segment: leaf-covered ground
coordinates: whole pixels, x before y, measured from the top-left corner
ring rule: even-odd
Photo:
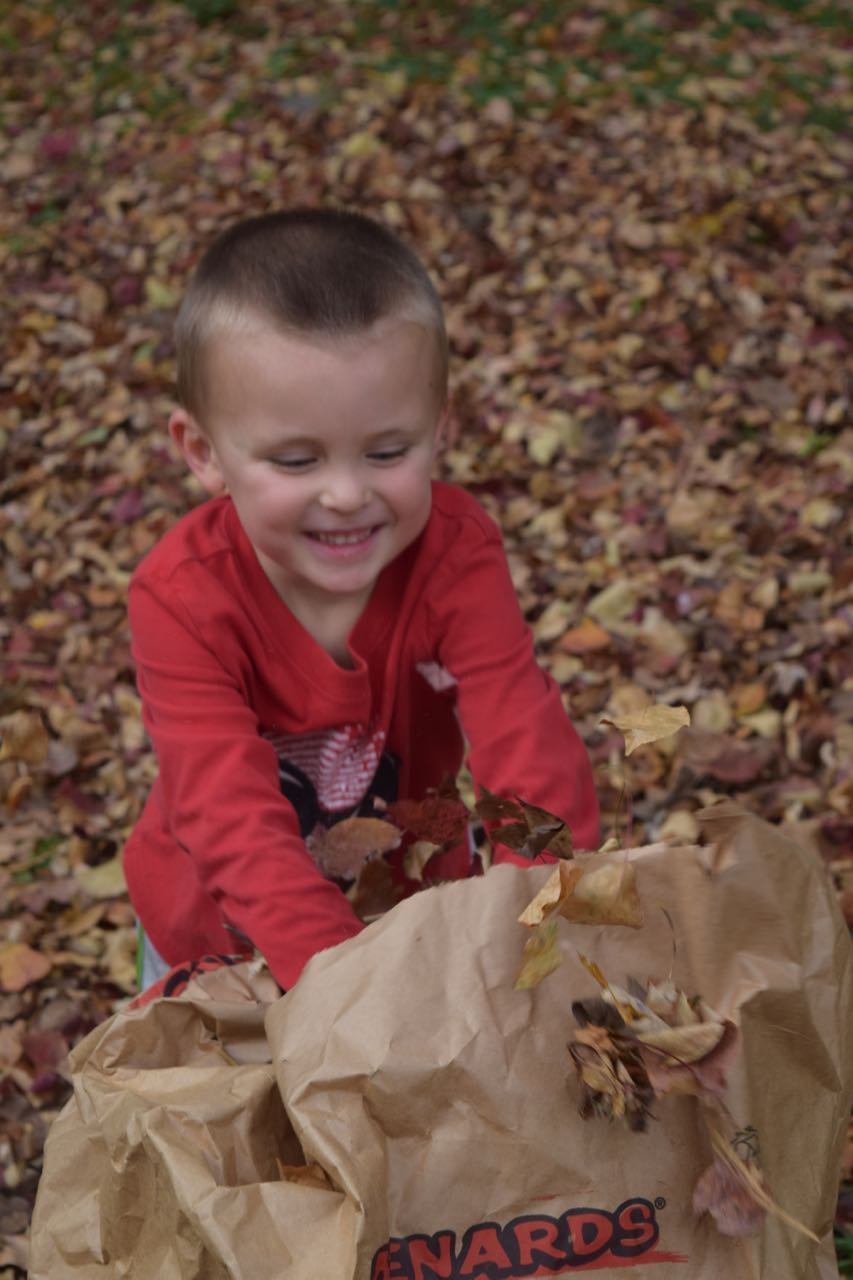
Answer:
[[[123,606],[128,577],[141,556],[197,497],[164,437],[173,377],[171,323],[183,282],[201,246],[231,218],[284,205],[340,202],[382,217],[420,249],[447,302],[457,440],[442,463],[445,476],[468,485],[502,524],[520,599],[594,761],[607,825],[627,839],[693,838],[696,809],[725,794],[798,832],[828,863],[849,920],[853,915],[853,377],[853,187],[852,11],[834,0],[696,0],[662,5],[629,0],[547,3],[251,3],[22,0],[6,7],[0,31],[0,258],[4,344],[0,454],[1,717],[39,711],[50,735],[46,759],[6,728],[0,753],[0,1186],[0,1275],[21,1269],[45,1126],[67,1095],[64,1051],[134,992],[134,926],[118,854],[155,771],[139,721]],[[622,738],[600,720],[632,710],[648,697],[689,706],[693,721],[672,750],[644,747],[629,759],[630,811],[621,810]],[[853,1223],[853,1196],[846,1194],[838,1220]]]

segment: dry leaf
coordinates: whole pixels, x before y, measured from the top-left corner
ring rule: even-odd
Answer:
[[[281,1180],[323,1190],[331,1189],[333,1185],[325,1171],[319,1164],[312,1162],[305,1165],[285,1165],[276,1156],[276,1162]]]
[[[671,707],[664,704],[654,704],[636,712],[629,713],[614,719],[605,718],[600,722],[612,725],[625,736],[627,757],[640,746],[653,743],[669,737],[680,729],[690,724],[690,716],[686,707],[682,706]]]
[[[709,1211],[714,1219],[718,1230],[726,1236],[742,1236],[754,1234],[761,1228],[766,1216],[766,1209],[756,1201],[750,1189],[737,1177],[729,1164],[717,1157],[701,1176],[694,1189],[692,1202],[693,1210],[698,1215]]]
[[[51,971],[51,963],[45,956],[40,954],[24,943],[2,943],[0,947],[0,990],[9,991],[20,991],[25,987],[44,978]]]
[[[534,988],[549,974],[562,964],[562,958],[557,945],[557,921],[544,920],[540,925],[535,934],[525,943],[523,964],[514,984],[516,990],[526,990]]]
[[[345,880],[354,879],[365,860],[374,855],[383,854],[396,848],[400,842],[401,834],[398,828],[380,819],[353,817],[344,820],[327,829],[319,828],[309,837],[308,845],[318,865],[327,876]]]
[[[712,1143],[717,1159],[725,1165],[744,1191],[751,1196],[756,1205],[773,1214],[788,1225],[817,1244],[821,1243],[819,1237],[803,1224],[783,1210],[773,1199],[768,1190],[762,1174],[753,1158],[743,1159],[719,1127],[713,1115],[706,1109],[705,1113]],[[714,1214],[714,1210],[708,1205],[708,1211]],[[740,1135],[736,1134],[734,1138],[735,1143]],[[732,1213],[732,1220],[736,1220],[736,1215]],[[705,1188],[706,1197],[710,1188]]]
[[[74,868],[74,875],[88,895],[97,899],[113,898],[126,893],[127,889],[121,856],[117,855],[111,859],[95,866],[79,865]]]
[[[560,904],[559,911],[565,918],[579,924],[602,925],[609,924],[640,928],[644,918],[642,904],[637,890],[635,869],[631,863],[622,862],[585,871],[573,887],[573,891]]]
[[[487,821],[495,821],[505,818],[514,819],[494,829],[491,834],[494,842],[503,844],[526,857],[533,859],[545,851],[564,860],[573,857],[573,843],[571,833],[564,821],[556,815],[517,798],[513,802],[494,795],[483,788],[476,805],[479,816]]]
[[[516,801],[505,799],[490,792],[487,788],[482,786],[476,804],[476,811],[481,818],[486,821],[498,821],[505,818],[520,819],[522,815],[520,807]]]
[[[564,634],[558,643],[560,650],[572,654],[592,653],[609,647],[612,643],[612,638],[606,630],[591,618],[585,617],[579,625],[571,629]]]
[[[721,1097],[726,1091],[729,1073],[740,1051],[740,1032],[733,1022],[727,1020],[721,1023],[709,1023],[702,1026],[721,1026],[722,1030],[714,1045],[706,1054],[691,1061],[685,1056],[680,1063],[674,1060],[678,1055],[674,1053],[668,1059],[659,1053],[660,1045],[654,1046],[638,1031],[638,1037],[645,1047],[642,1052],[649,1078],[657,1093],[691,1094],[708,1098]],[[701,1039],[700,1028],[695,1028],[697,1040]],[[691,1028],[682,1027],[672,1029],[686,1032]]]
[[[40,764],[47,758],[49,742],[47,730],[39,714],[33,711],[19,710],[0,718],[0,762],[9,760],[30,764]]]
[[[724,1023],[711,1022],[644,1031],[634,1026],[634,1032],[643,1044],[661,1053],[667,1063],[681,1064],[694,1062],[705,1057],[713,1051],[721,1040],[725,1030]]]
[[[423,870],[432,857],[443,847],[425,840],[415,842],[406,849],[403,860],[403,871],[408,878],[419,882],[423,881]]]
[[[579,865],[560,862],[555,868],[543,887],[538,892],[518,918],[519,922],[529,927],[536,927],[555,911],[573,890],[576,883],[583,874],[583,870]]]
[[[574,1002],[572,1010],[580,1025],[568,1047],[581,1087],[580,1113],[585,1119],[597,1114],[608,1119],[625,1119],[631,1130],[640,1131],[645,1129],[654,1097],[640,1054],[617,1010],[601,999]]]
[[[347,895],[356,914],[367,923],[386,913],[402,898],[402,889],[394,883],[389,865],[383,858],[377,857],[364,862],[360,870],[356,883],[348,890]]]

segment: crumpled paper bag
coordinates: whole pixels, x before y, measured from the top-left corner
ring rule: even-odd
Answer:
[[[117,1276],[187,1280],[505,1280],[629,1269],[634,1280],[683,1275],[693,1280],[827,1280],[837,1276],[831,1234],[841,1148],[853,1089],[853,952],[830,885],[820,864],[769,826],[725,803],[708,812],[714,845],[679,848],[652,846],[600,858],[632,860],[647,918],[641,930],[565,926],[565,965],[532,992],[512,989],[526,935],[515,919],[549,874],[547,868],[494,867],[484,878],[442,886],[408,899],[356,939],[314,957],[291,993],[276,999],[273,981],[243,965],[198,979],[182,998],[119,1014],[92,1033],[71,1055],[76,1093],[51,1129],[33,1225],[31,1280]],[[725,1100],[741,1124],[755,1126],[765,1175],[777,1203],[821,1237],[820,1247],[771,1216],[754,1239],[723,1238],[707,1215],[697,1220],[691,1208],[692,1187],[712,1158],[693,1098],[663,1098],[646,1134],[577,1115],[579,1093],[566,1055],[572,1000],[596,993],[593,981],[575,957],[576,946],[615,980],[668,976],[740,1024],[744,1045]]]

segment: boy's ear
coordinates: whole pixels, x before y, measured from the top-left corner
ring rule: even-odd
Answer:
[[[205,490],[212,496],[217,496],[226,491],[226,486],[214,447],[209,437],[197,422],[186,410],[179,408],[172,413],[168,426],[169,434],[190,468]]]
[[[458,433],[458,427],[452,412],[450,400],[448,398],[443,405],[435,430],[434,445],[436,452],[440,452],[443,447],[452,447],[455,443]]]

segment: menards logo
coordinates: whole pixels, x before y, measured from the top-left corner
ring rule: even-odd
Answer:
[[[470,1226],[459,1243],[454,1231],[442,1230],[430,1235],[419,1234],[391,1239],[377,1250],[371,1266],[371,1280],[525,1280],[529,1277],[556,1277],[575,1271],[615,1269],[654,1263],[688,1263],[687,1255],[658,1250],[659,1230],[654,1204],[643,1198],[632,1198],[622,1203],[614,1212],[589,1208],[574,1208],[557,1217],[530,1215],[517,1217],[504,1226],[491,1221]]]

